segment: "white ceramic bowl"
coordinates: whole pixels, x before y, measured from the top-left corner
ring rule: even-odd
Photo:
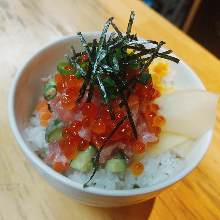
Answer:
[[[200,138],[193,147],[193,151],[187,156],[187,162],[185,167],[175,175],[168,178],[167,180],[151,186],[143,188],[128,190],[107,190],[90,187],[84,189],[81,184],[75,182],[56,172],[49,167],[36,155],[31,147],[26,140],[23,133],[24,129],[27,125],[38,98],[42,91],[42,83],[40,78],[45,77],[54,72],[56,68],[56,63],[63,59],[64,56],[69,50],[70,45],[74,45],[77,50],[81,49],[79,38],[76,36],[67,36],[45,47],[32,56],[18,71],[11,90],[10,93],[8,105],[9,109],[9,122],[16,139],[24,153],[31,163],[48,182],[64,193],[78,201],[88,205],[108,207],[119,206],[123,206],[138,203],[156,196],[160,191],[180,180],[186,175],[193,170],[203,157],[211,140],[212,131],[209,131]],[[189,88],[204,89],[203,85],[196,75],[193,72],[182,60],[178,65],[174,64],[171,64],[171,68],[175,71],[177,71],[175,82],[179,88]],[[85,33],[87,40],[91,40],[98,37],[100,33]]]

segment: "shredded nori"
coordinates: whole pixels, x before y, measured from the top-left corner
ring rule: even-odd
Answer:
[[[141,187],[137,184],[134,184],[133,187],[133,189],[136,189]]]

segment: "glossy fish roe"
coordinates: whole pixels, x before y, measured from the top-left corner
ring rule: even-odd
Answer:
[[[141,175],[144,170],[144,166],[141,162],[137,161],[133,161],[130,166],[131,167],[129,167],[131,171],[134,176],[138,176]]]

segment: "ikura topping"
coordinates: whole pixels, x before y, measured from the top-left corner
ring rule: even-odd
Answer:
[[[56,161],[52,164],[54,165],[52,166],[54,170],[60,173],[62,173],[68,170],[69,168],[69,164],[67,163],[65,163],[61,161]]]
[[[135,13],[132,10],[126,34],[121,33],[113,22],[113,18],[108,19],[99,38],[87,43],[80,31],[78,35],[84,48],[82,52],[77,52],[71,46],[72,54],[66,56],[66,60],[57,64],[57,72],[44,84],[44,98],[40,100],[36,108],[38,113],[41,126],[46,127],[45,137],[49,147],[48,153],[44,160],[56,171],[62,173],[69,171],[89,172],[93,170],[91,177],[84,185],[85,188],[100,167],[114,174],[130,172],[135,176],[141,175],[144,170],[144,164],[134,158],[138,155],[144,155],[148,146],[158,142],[162,127],[167,120],[159,112],[159,106],[153,102],[166,90],[162,78],[168,74],[168,64],[165,59],[178,62],[177,58],[170,56],[171,50],[161,52],[160,49],[165,42],[147,41],[139,41],[136,35],[131,34],[131,29]],[[107,37],[107,31],[111,25],[117,32]]]
[[[136,154],[141,154],[145,152],[145,145],[142,141],[138,140],[135,141],[131,144],[133,153]]]
[[[134,176],[138,176],[142,174],[141,173],[144,171],[144,166],[141,162],[137,161],[133,161],[130,166],[131,167],[129,167],[131,171]]]

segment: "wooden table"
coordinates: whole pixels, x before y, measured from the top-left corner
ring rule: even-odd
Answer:
[[[135,9],[137,16],[133,30],[143,37],[158,40],[163,40],[196,71],[208,89],[214,92],[220,92],[220,62],[206,50],[151,10],[141,2],[133,0],[110,0],[87,0],[83,1],[77,0],[0,0],[0,65],[1,69],[0,76],[0,147],[1,151],[0,156],[0,220],[16,220],[25,219],[30,220],[87,219],[92,220],[127,219],[162,219],[220,219],[220,124],[218,115],[216,128],[212,143],[206,156],[197,168],[180,183],[164,192],[156,199],[135,206],[110,209],[89,207],[81,205],[62,194],[46,183],[27,162],[19,148],[10,130],[7,117],[7,99],[8,91],[17,69],[31,54],[43,46],[63,36],[80,31],[89,31],[100,30],[108,17],[113,16],[119,27],[125,29],[130,10]]]

